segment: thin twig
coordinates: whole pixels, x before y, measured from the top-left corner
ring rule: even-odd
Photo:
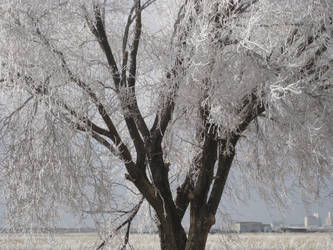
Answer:
[[[102,242],[97,248],[96,250],[99,250],[104,248],[107,242],[107,240],[112,239],[113,235],[121,229],[126,225],[127,225],[127,230],[124,242],[122,249],[126,249],[125,248],[128,243],[129,239],[129,234],[131,222],[132,222],[139,210],[144,200],[144,199],[143,195],[142,197],[137,205],[131,210],[132,214],[122,223],[114,230],[114,233],[110,234],[107,239]]]

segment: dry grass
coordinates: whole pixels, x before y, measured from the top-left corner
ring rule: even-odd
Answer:
[[[245,234],[224,236],[218,235],[211,235],[208,240],[207,249],[224,249],[241,250],[245,249],[258,250],[297,250],[301,249],[308,250],[328,250],[333,249],[333,238],[332,234],[324,233],[286,233],[284,234]]]
[[[243,234],[237,235],[233,234],[229,235],[210,235],[208,239],[206,250],[218,250],[222,249],[231,250],[281,250],[296,250],[300,249],[309,250],[333,250],[333,235],[328,233],[287,233],[283,234]],[[0,234],[0,250],[6,250],[74,250],[95,249],[100,240],[96,234],[88,233],[82,234],[58,234],[51,236],[40,234],[33,235],[5,234]],[[130,237],[130,242],[134,249],[139,250],[158,250],[159,246],[158,235],[137,234]],[[117,250],[121,245],[122,241],[122,237],[117,237],[112,241],[112,245],[106,249]]]

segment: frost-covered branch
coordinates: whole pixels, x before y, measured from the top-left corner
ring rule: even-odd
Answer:
[[[107,240],[105,240],[98,246],[96,250],[103,249],[106,245],[108,241],[112,239],[113,235],[117,233],[119,231],[125,226],[127,225],[127,229],[125,238],[124,243],[122,249],[125,249],[129,239],[129,232],[131,224],[133,220],[137,214],[144,200],[144,197],[142,197],[139,202],[132,210],[128,212],[130,214],[129,217],[114,230],[113,234],[109,235]]]

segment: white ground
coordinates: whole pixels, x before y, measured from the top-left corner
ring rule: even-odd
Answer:
[[[206,249],[209,250],[284,250],[333,250],[333,234],[325,233],[306,233],[302,234],[296,233],[288,233],[284,234],[251,234],[229,235],[210,235],[208,241]],[[39,235],[29,236],[14,234],[0,234],[0,250],[74,250],[95,249],[100,240],[96,234],[90,234],[58,234],[51,237],[44,235]],[[136,234],[130,236],[130,243],[134,250],[159,250],[159,243],[157,235]],[[112,242],[108,249],[117,250],[121,245],[122,239],[117,237]]]

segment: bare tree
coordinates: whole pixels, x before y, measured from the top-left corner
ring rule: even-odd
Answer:
[[[322,0],[184,0],[178,2],[157,0],[97,1],[11,0],[0,4],[1,22],[0,58],[1,62],[0,88],[1,94],[1,173],[0,183],[5,189],[4,195],[10,219],[20,225],[39,223],[44,218],[57,218],[55,211],[65,206],[80,214],[111,218],[115,220],[125,214],[129,215],[115,231],[128,224],[125,245],[128,241],[129,226],[141,205],[139,192],[154,210],[162,249],[204,249],[223,193],[231,184],[226,185],[228,177],[236,180],[236,186],[254,182],[267,200],[282,201],[291,188],[298,187],[313,197],[318,197],[322,188],[332,179],[332,143],[333,129],[332,66],[333,2]],[[190,229],[186,235],[182,222],[186,210],[190,210]],[[121,199],[120,187],[125,187],[133,197],[133,201]],[[119,180],[119,175],[125,172],[126,184]],[[127,205],[135,208],[125,210],[119,208]]]

